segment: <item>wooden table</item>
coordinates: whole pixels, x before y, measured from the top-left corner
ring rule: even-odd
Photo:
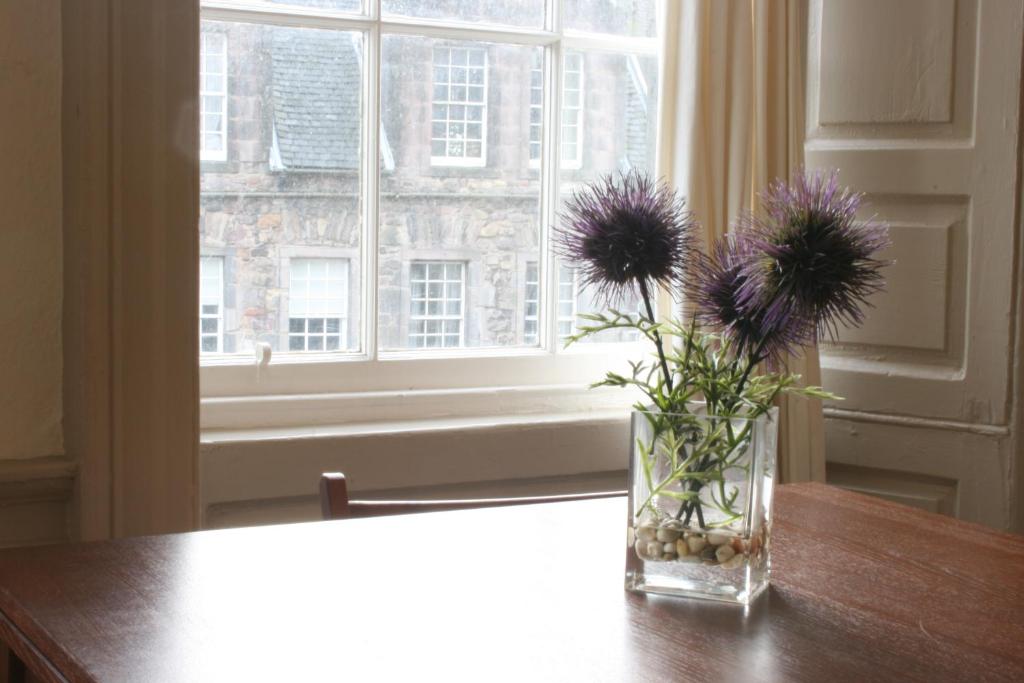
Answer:
[[[14,550],[0,553],[0,635],[38,678],[45,680],[100,681],[666,681],[758,680],[861,681],[1024,680],[1024,539],[820,485],[791,485],[778,490],[773,550],[774,578],[771,590],[750,608],[625,593],[622,588],[625,545],[625,500],[615,499],[207,532]]]

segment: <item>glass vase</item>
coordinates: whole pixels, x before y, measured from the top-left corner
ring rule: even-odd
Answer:
[[[692,413],[664,413],[653,409],[633,412],[628,505],[628,540],[625,583],[627,590],[710,599],[747,605],[763,591],[769,583],[772,497],[776,466],[777,408],[755,419],[709,416],[702,407],[694,406]]]

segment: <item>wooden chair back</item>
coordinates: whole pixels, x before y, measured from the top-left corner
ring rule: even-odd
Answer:
[[[322,473],[319,488],[322,513],[325,520],[330,520],[465,509],[584,500],[626,495],[625,490],[573,494],[504,498],[441,500],[350,500],[345,475],[338,472]]]

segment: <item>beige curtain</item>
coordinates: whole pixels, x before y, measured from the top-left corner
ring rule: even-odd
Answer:
[[[665,7],[664,93],[661,115],[664,123],[658,170],[680,188],[703,226],[705,246],[726,232],[740,213],[756,205],[756,197],[775,177],[786,177],[803,163],[806,0],[667,0]],[[779,475],[783,482],[824,480],[824,426],[821,402],[789,397],[782,402],[780,414]],[[821,384],[817,348],[807,348],[801,356],[788,359],[788,369],[801,375],[806,384]]]

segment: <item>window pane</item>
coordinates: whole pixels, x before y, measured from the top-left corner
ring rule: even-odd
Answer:
[[[564,0],[565,25],[567,29],[598,33],[651,37],[656,35],[655,25],[656,19],[656,0]]]
[[[206,21],[203,25],[204,35],[221,35],[226,49],[223,70],[226,74],[226,152],[221,161],[201,164],[199,231],[202,249],[224,254],[223,344],[217,350],[227,353],[251,353],[256,342],[268,342],[275,351],[306,350],[306,326],[306,318],[341,318],[338,346],[326,345],[321,327],[319,349],[356,350],[359,345],[359,293],[358,268],[362,215],[360,200],[362,49],[360,33]],[[357,7],[359,2],[311,1],[297,4],[332,8]]]
[[[499,2],[480,0],[382,0],[382,11],[384,15],[393,14],[415,17],[472,22],[485,22],[526,27],[542,27],[544,20],[544,0],[503,0]]]
[[[530,95],[525,88],[540,48],[386,35],[382,44],[382,139],[401,142],[393,147],[394,168],[382,174],[380,197],[379,266],[379,338],[382,349],[507,346],[537,343],[524,340],[522,330],[523,264],[539,258],[540,188],[537,171],[531,167],[526,142],[530,134]],[[448,100],[435,98],[442,84]],[[500,101],[500,111],[488,105]],[[472,83],[480,81],[480,95]]]
[[[563,202],[574,189],[607,173],[636,167],[654,172],[657,105],[657,59],[652,57],[591,52],[581,54],[579,67],[588,105],[582,109],[579,120],[584,130],[602,131],[602,135],[586,137],[578,169],[563,163],[560,179],[560,191]],[[604,302],[595,299],[592,288],[576,294],[576,314],[593,312],[605,309]],[[628,332],[611,331],[589,337],[588,341],[632,341],[636,337]],[[613,302],[616,309],[635,313],[639,308],[639,301],[633,297],[623,301]],[[560,311],[559,322],[561,328],[567,324],[569,316]],[[560,290],[576,285],[567,284],[563,276]]]

